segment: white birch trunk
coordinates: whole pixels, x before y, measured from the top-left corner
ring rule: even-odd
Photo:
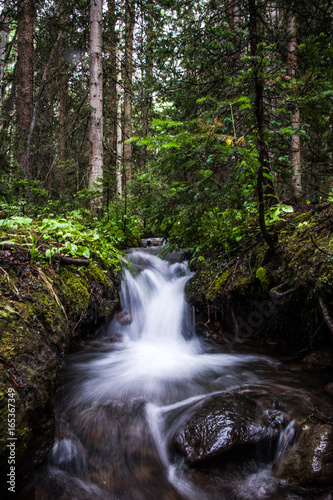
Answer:
[[[3,26],[0,35],[0,103],[2,99],[2,89],[4,76],[5,62],[6,48],[8,36],[9,26],[7,23],[7,18],[8,0],[4,2],[3,8],[0,19]]]
[[[90,142],[89,167],[89,189],[96,189],[101,192],[103,187],[94,185],[103,177],[103,80],[102,57],[102,30],[103,0],[90,0],[90,86],[89,103],[91,108],[90,115],[89,144]]]
[[[123,52],[122,48],[123,38],[123,22],[124,4],[124,0],[121,0],[120,10],[119,27],[119,37],[117,51],[117,70],[116,87],[117,109],[117,125],[116,129],[117,141],[117,152],[116,171],[117,193],[120,197],[122,195],[123,159],[123,145],[122,122],[122,64]]]
[[[301,197],[302,193],[301,163],[301,147],[299,134],[296,133],[291,136],[290,153],[290,160],[293,170],[293,184],[294,194],[297,200]],[[297,48],[297,28],[295,16],[291,15],[288,20],[289,41],[288,45],[290,73],[291,77],[295,77],[297,64],[297,56],[296,52]],[[291,114],[291,128],[298,130],[300,126],[300,112],[298,107],[296,106]]]
[[[126,0],[126,29],[125,52],[124,101],[124,163],[125,185],[126,187],[131,180],[132,160],[132,143],[125,142],[132,137],[132,87],[133,65],[133,39],[135,16],[135,4],[133,0]]]

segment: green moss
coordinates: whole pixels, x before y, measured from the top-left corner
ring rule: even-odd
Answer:
[[[319,323],[324,324],[318,304],[318,296],[324,296],[327,304],[331,304],[333,281],[333,243],[331,222],[333,215],[333,206],[324,206],[289,218],[276,224],[274,229],[278,235],[278,242],[275,252],[269,252],[266,244],[260,236],[254,235],[247,248],[240,248],[238,252],[233,254],[228,263],[220,261],[220,249],[216,257],[212,254],[206,257],[204,265],[196,269],[196,275],[191,284],[190,300],[199,309],[201,304],[204,311],[207,300],[228,304],[233,297],[262,297],[270,301],[269,291],[273,288],[285,292],[290,290],[285,299],[296,301],[298,309],[306,315],[317,310],[318,318],[314,331],[318,330]],[[265,273],[256,277],[257,268],[265,269]],[[300,306],[297,301],[301,293]],[[294,295],[293,289],[298,290]],[[233,304],[237,308],[239,304]]]
[[[209,284],[209,288],[207,293],[207,297],[209,300],[213,300],[224,290],[230,279],[230,277],[232,273],[230,269],[226,269],[213,278],[213,281]]]
[[[313,223],[311,220],[311,213],[310,211],[297,215],[293,220],[293,224],[296,226],[301,223],[308,222],[310,222],[310,220],[312,225]]]
[[[89,263],[91,264],[87,267],[82,269],[81,273],[88,279],[95,281],[96,281],[101,284],[107,284],[108,281],[106,275],[103,271],[103,270],[98,267],[96,263]]]
[[[6,467],[7,455],[7,392],[10,387],[16,389],[16,417],[17,457],[18,461],[17,478],[23,479],[32,469],[35,457],[43,457],[48,450],[43,448],[52,443],[52,428],[49,424],[53,403],[58,372],[62,357],[69,344],[79,318],[89,319],[89,307],[93,312],[93,318],[111,313],[115,305],[117,288],[110,277],[111,273],[106,274],[94,263],[86,268],[69,267],[61,268],[59,272],[50,265],[36,267],[23,264],[12,268],[2,263],[0,273],[0,467]],[[45,439],[46,433],[50,433],[50,440]]]
[[[87,310],[90,298],[88,282],[86,277],[79,271],[75,272],[65,269],[61,271],[61,278],[62,282],[60,290],[60,299],[65,309],[69,309],[75,316],[79,315],[81,311]]]

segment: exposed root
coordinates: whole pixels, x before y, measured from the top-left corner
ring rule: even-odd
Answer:
[[[4,274],[7,281],[9,287],[15,294],[18,298],[20,297],[19,292],[15,285],[12,283],[8,274],[1,266],[0,269]]]
[[[74,332],[78,326],[81,322],[83,318],[84,311],[82,311],[80,317],[78,321],[75,325],[72,330],[72,334],[74,334]]]
[[[288,281],[286,281],[281,284],[273,288],[269,291],[269,295],[277,299],[281,299],[294,292],[297,290],[298,286],[296,285],[293,287],[284,291],[278,291],[288,284]]]
[[[0,362],[2,362],[7,368],[8,373],[10,376],[15,386],[19,388],[25,387],[25,385],[21,383],[21,382],[17,380],[17,376],[21,376],[21,375],[15,364],[10,361],[9,361],[2,357],[0,357]],[[16,371],[16,376],[13,372],[13,369],[15,373]]]
[[[328,417],[317,408],[319,407],[313,407],[312,409],[312,413],[307,416],[303,421],[299,422],[299,427],[300,427],[309,422],[310,424],[316,423],[319,421],[325,424],[331,424],[331,419]]]
[[[314,240],[312,235],[310,235],[311,239],[312,242],[315,247],[321,252],[329,256],[333,256],[333,254],[324,250],[317,245]]]
[[[328,311],[328,309],[323,300],[322,297],[319,297],[319,302],[323,316],[325,322],[329,329],[333,336],[333,321]]]

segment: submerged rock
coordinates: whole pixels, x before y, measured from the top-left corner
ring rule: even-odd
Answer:
[[[319,488],[327,488],[333,486],[333,427],[330,425],[316,425],[303,431],[298,440],[285,457],[282,457],[276,465],[274,473],[278,478],[286,480],[290,483],[297,487],[308,488],[316,487]]]
[[[116,317],[118,322],[122,325],[126,325],[131,323],[132,321],[132,317],[129,311],[125,310],[124,311],[120,311],[116,313]]]
[[[326,385],[324,389],[326,392],[332,396],[333,396],[333,382],[331,382],[327,384]]]
[[[178,432],[174,441],[177,450],[186,457],[187,463],[192,464],[216,457],[227,451],[243,446],[272,440],[278,436],[282,424],[284,420],[283,413],[279,410],[267,408],[256,400],[244,394],[228,394],[214,396],[205,401],[201,406],[197,407],[195,411]]]
[[[311,367],[311,366],[320,367],[328,367],[333,366],[333,350],[331,349],[322,349],[315,351],[306,356],[303,360],[303,363]]]

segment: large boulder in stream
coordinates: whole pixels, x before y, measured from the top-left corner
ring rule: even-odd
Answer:
[[[178,451],[185,456],[187,463],[192,465],[215,457],[227,451],[238,449],[243,446],[256,444],[261,442],[274,440],[279,434],[281,426],[284,421],[284,415],[280,410],[270,407],[245,394],[224,394],[210,397],[201,404],[197,406],[192,414],[177,432],[174,442]]]
[[[278,478],[286,480],[295,487],[308,488],[326,488],[333,487],[333,427],[326,424],[324,425],[315,425],[302,431],[298,440],[285,456],[281,458],[275,467],[275,474]]]

